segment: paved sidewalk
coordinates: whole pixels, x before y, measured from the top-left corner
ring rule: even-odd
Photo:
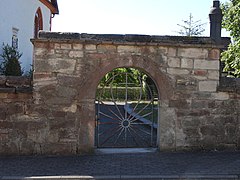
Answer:
[[[52,157],[35,156],[13,157],[0,157],[0,179],[72,179],[70,180],[77,179],[240,179],[240,152],[203,152],[193,153],[189,152],[179,153],[166,153],[153,152],[149,153],[139,153],[117,154],[101,154],[80,156]]]

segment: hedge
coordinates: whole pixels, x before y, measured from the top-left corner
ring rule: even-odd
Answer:
[[[102,89],[103,88],[98,88],[97,93],[97,99],[106,100],[112,100],[114,97],[114,100],[124,101],[126,97],[125,96],[126,92],[126,88],[124,87],[115,87],[111,89],[110,87],[105,87]],[[141,90],[141,87],[128,87],[127,90],[128,100],[135,100],[135,101],[139,99],[140,98],[140,94],[142,90],[142,95],[141,100],[147,100],[148,98],[147,94],[144,89]],[[113,97],[112,99],[112,95],[113,93]],[[112,90],[112,94],[111,92]]]

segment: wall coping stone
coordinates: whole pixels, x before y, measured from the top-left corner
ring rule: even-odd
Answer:
[[[230,38],[226,37],[222,37],[222,42],[219,46],[214,40],[209,37],[198,37],[176,36],[165,36],[149,35],[127,34],[98,34],[76,33],[68,33],[52,32],[40,31],[38,35],[40,37],[37,39],[33,39],[31,40],[33,43],[39,41],[44,41],[48,40],[55,41],[59,42],[60,41],[68,42],[73,41],[89,43],[96,44],[114,44],[137,45],[157,45],[180,46],[188,46],[197,45],[201,47],[210,47],[223,48],[230,43]]]
[[[0,93],[31,93],[33,91],[31,78],[23,76],[0,76]]]

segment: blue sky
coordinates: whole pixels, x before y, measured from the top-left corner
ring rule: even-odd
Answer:
[[[53,18],[53,24],[52,31],[63,32],[95,33],[100,34],[137,34],[160,35],[178,35],[176,31],[180,28],[177,24],[182,24],[182,20],[187,20],[191,12],[195,21],[199,20],[203,23],[206,23],[205,28],[204,36],[209,36],[209,22],[208,15],[214,0],[139,0],[59,0],[58,2],[60,13]],[[220,2],[225,2],[228,0],[223,0]],[[222,35],[227,35],[224,31]]]

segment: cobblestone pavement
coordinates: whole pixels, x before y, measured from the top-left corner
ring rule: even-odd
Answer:
[[[240,179],[240,152],[202,152],[188,153],[190,152],[174,153],[152,152],[150,153],[140,153],[118,154],[101,154],[78,156],[50,156],[46,157],[42,156],[31,156],[9,157],[0,157],[0,179],[20,179],[24,177],[32,177],[46,179],[117,179]]]

